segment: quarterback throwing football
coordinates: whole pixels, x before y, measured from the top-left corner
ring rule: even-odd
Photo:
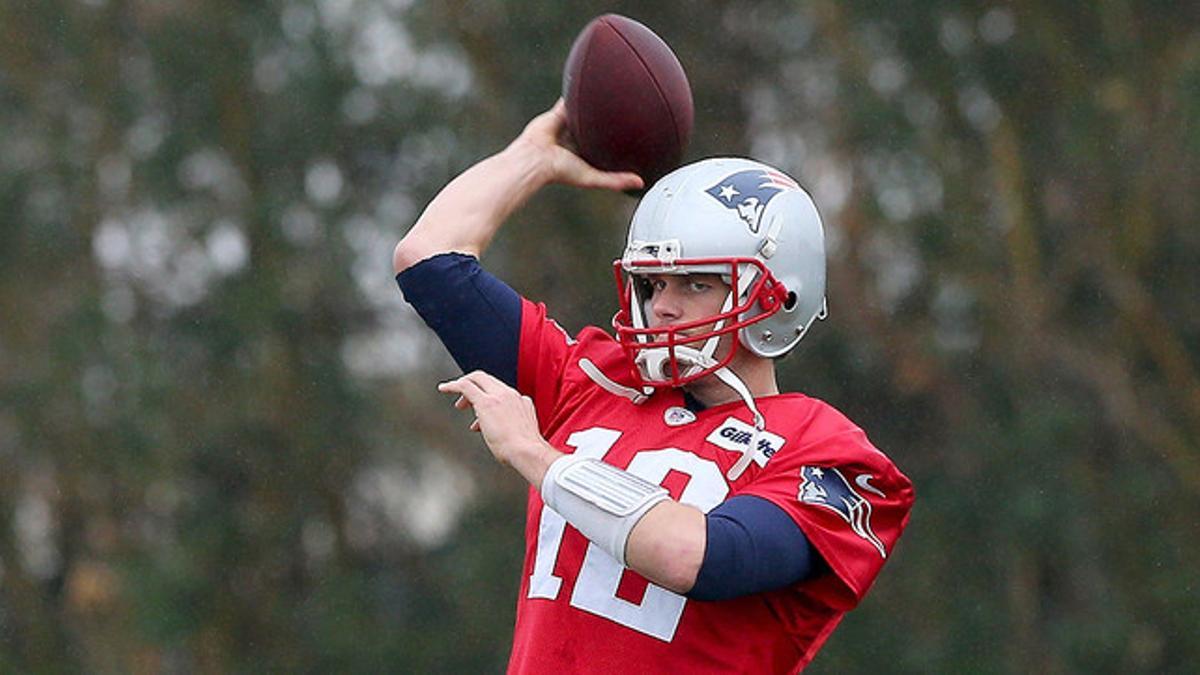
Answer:
[[[809,195],[784,173],[755,161],[730,158],[709,159],[680,168],[649,187],[632,218],[625,249],[614,265],[620,303],[611,334],[592,326],[571,337],[549,318],[546,307],[524,298],[480,267],[479,258],[508,216],[547,183],[626,191],[643,187],[638,175],[595,170],[560,143],[565,117],[561,103],[534,119],[508,148],[474,165],[443,188],[395,249],[394,262],[401,291],[450,351],[466,375],[437,387],[475,415],[474,425],[497,460],[509,465],[529,482],[525,558],[509,672],[517,673],[789,673],[801,670],[872,584],[907,523],[914,496],[911,483],[856,425],[829,405],[798,393],[779,393],[773,360],[791,350],[825,311],[825,257],[821,219]]]

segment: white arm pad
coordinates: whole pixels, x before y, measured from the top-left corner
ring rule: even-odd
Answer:
[[[625,566],[625,548],[630,532],[645,513],[656,504],[670,498],[667,490],[628,472],[597,460],[573,455],[566,455],[551,464],[542,482],[541,495],[544,503],[562,516],[588,539]]]

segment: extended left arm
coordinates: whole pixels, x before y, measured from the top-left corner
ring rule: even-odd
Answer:
[[[656,487],[627,472],[590,460],[563,460],[569,456],[557,451],[540,435],[532,402],[494,377],[478,371],[439,385],[440,392],[460,395],[454,406],[460,409],[473,408],[476,416],[471,428],[480,432],[496,459],[513,467],[578,529],[628,567],[661,587],[701,600],[719,600],[775,589],[803,580],[821,568],[820,559],[798,526],[779,507],[754,496],[734,496],[706,515],[694,507],[655,494]],[[549,472],[554,485],[542,485]],[[621,495],[613,501],[604,495]]]

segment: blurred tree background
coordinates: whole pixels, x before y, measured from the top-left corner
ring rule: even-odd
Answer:
[[[1184,2],[886,2],[691,0],[671,3],[425,0],[3,0],[0,20],[0,672],[500,672],[507,657],[520,564],[524,485],[491,458],[433,386],[456,369],[400,298],[390,273],[391,248],[442,183],[505,143],[558,96],[561,63],[575,34],[594,14],[617,10],[651,25],[675,48],[692,80],[698,112],[690,158],[737,153],[780,165],[812,189],[828,225],[831,315],[783,365],[783,385],[830,401],[858,421],[916,482],[919,498],[908,533],[868,600],[845,620],[810,672],[1191,672],[1200,656],[1200,298],[1200,10]],[[514,218],[484,262],[524,294],[546,302],[569,329],[608,321],[615,304],[608,263],[619,251],[632,199],[551,187]]]

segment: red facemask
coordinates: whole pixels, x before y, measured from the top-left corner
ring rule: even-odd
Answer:
[[[612,264],[622,309],[613,317],[613,326],[618,340],[630,361],[633,372],[641,386],[680,386],[713,373],[731,362],[738,347],[738,340],[734,339],[728,352],[719,361],[713,358],[715,343],[709,347],[708,340],[727,335],[736,336],[741,329],[771,316],[782,308],[788,296],[788,291],[758,258],[697,258],[675,260],[669,263],[651,259],[616,261]],[[727,300],[723,312],[683,323],[649,328],[643,308],[645,300],[636,288],[638,277],[651,274],[676,274],[688,272],[721,274],[727,278],[732,294],[742,300]],[[689,332],[704,327],[709,329],[695,334]],[[760,311],[752,316],[747,316],[756,306]],[[742,279],[751,270],[755,272],[749,279]],[[750,288],[736,292],[747,282]]]

